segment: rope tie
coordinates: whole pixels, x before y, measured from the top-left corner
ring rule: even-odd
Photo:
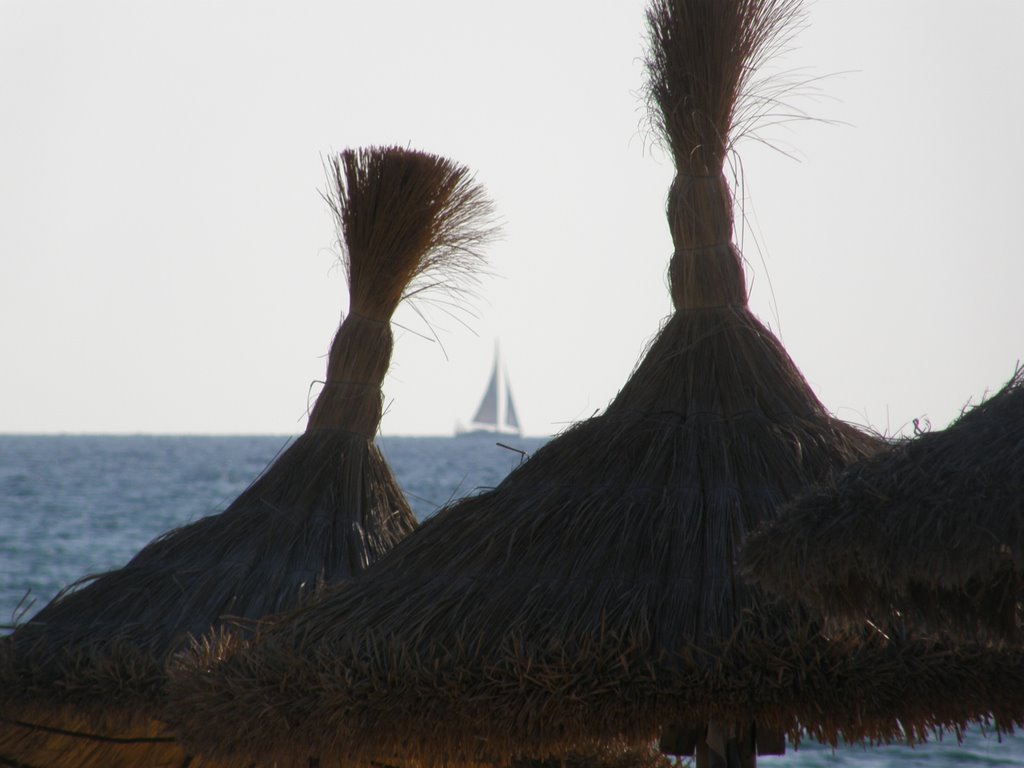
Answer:
[[[364,381],[341,379],[330,381],[316,381],[314,384],[318,383],[322,385],[322,390],[344,386],[354,388],[365,388],[380,389],[382,382],[374,381]]]
[[[390,320],[383,320],[365,315],[355,311],[350,310],[345,319],[354,318],[361,321],[364,321],[381,325],[390,325]]]
[[[724,174],[707,175],[682,172],[676,176],[670,188],[667,209],[670,230],[675,248],[670,261],[668,273],[674,306],[679,309],[746,305],[747,296],[741,256],[733,241],[733,217],[731,192]]]
[[[676,178],[694,179],[698,180],[709,179],[717,179],[721,178],[722,173],[708,174],[698,174],[681,171],[676,173]]]
[[[723,248],[728,248],[732,246],[732,241],[722,241],[717,243],[709,244],[698,246],[686,246],[676,247],[672,258],[674,259],[681,254],[695,254],[708,251],[712,251]]]

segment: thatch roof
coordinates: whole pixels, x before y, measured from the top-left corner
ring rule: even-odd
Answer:
[[[185,759],[181,749],[151,716],[158,716],[164,693],[164,663],[192,637],[212,628],[262,618],[295,606],[319,586],[347,579],[371,564],[415,528],[416,520],[373,438],[381,418],[382,386],[393,348],[390,318],[403,297],[428,285],[457,290],[451,272],[468,274],[478,262],[478,247],[491,235],[490,204],[466,169],[442,158],[396,147],[344,152],[331,162],[329,202],[337,216],[349,282],[350,310],[337,332],[329,354],[325,384],[310,413],[307,429],[224,511],[169,532],[147,545],[126,566],[73,584],[0,644],[0,761],[58,766],[137,764]]]
[[[1017,630],[1024,585],[1024,372],[1021,368],[1003,389],[980,405],[966,410],[945,430],[923,433],[895,444],[893,448],[827,480],[789,506],[782,517],[751,538],[743,557],[750,577],[767,588],[803,599],[829,614],[862,620],[867,615],[885,620],[893,610],[936,624],[974,630],[984,626],[1012,636]]]
[[[238,762],[293,756],[301,748],[325,761],[391,760],[424,765],[562,755],[613,740],[640,744],[671,725],[687,751],[698,737],[712,747],[712,731],[741,744],[747,752],[778,744],[780,730],[829,738],[916,739],[937,725],[955,725],[988,712],[1010,717],[1024,711],[1022,655],[866,630],[828,638],[797,610],[773,602],[738,579],[733,560],[747,535],[807,486],[883,447],[880,439],[831,416],[776,339],[749,311],[740,253],[732,240],[731,192],[722,172],[737,111],[736,98],[753,66],[784,37],[796,4],[785,0],[655,0],[649,12],[651,94],[678,171],[669,195],[668,213],[675,249],[669,273],[675,309],[607,410],[550,441],[494,490],[447,506],[365,573],[273,623],[249,643],[226,632],[208,636],[172,669],[169,714],[182,736],[202,753]]]

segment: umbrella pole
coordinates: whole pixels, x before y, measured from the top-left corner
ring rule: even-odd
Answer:
[[[695,768],[712,768],[711,753],[706,743],[702,742],[695,747]]]
[[[695,746],[695,768],[756,768],[757,759],[751,738],[749,744],[745,742],[743,735],[727,737],[724,741],[719,737],[711,736],[719,748],[710,748],[708,741],[709,732],[705,732],[703,736]]]
[[[734,743],[730,742],[727,758],[725,758],[709,748],[706,743],[699,744],[695,751],[695,768],[756,768],[756,755],[745,756],[740,754]]]

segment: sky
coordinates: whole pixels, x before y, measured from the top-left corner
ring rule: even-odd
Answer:
[[[488,381],[495,339],[500,340],[521,423],[530,435],[550,435],[602,408],[614,397],[671,308],[664,275],[672,249],[663,206],[673,167],[649,128],[643,99],[644,1],[392,2],[0,1],[0,433],[294,434],[301,431],[348,297],[333,223],[323,199],[325,158],[349,146],[397,144],[448,156],[471,168],[494,200],[504,226],[472,304],[455,319],[428,302],[396,312],[393,366],[385,382],[384,434],[448,434],[471,417]],[[753,311],[777,334],[826,406],[842,418],[897,435],[922,419],[938,428],[1008,379],[1024,356],[1024,260],[1020,256],[1024,45],[1024,4],[1017,0],[818,0],[807,5],[806,24],[772,70],[802,85],[787,100],[787,110],[812,118],[769,125],[735,147],[744,185],[737,196],[738,238],[745,257]]]

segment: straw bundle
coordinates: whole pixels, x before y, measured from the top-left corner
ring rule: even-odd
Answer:
[[[347,579],[370,565],[416,527],[415,518],[373,438],[381,418],[383,382],[394,346],[389,319],[403,297],[430,287],[460,290],[452,276],[470,277],[479,263],[479,248],[494,231],[489,222],[492,206],[466,169],[442,158],[395,147],[345,152],[331,161],[329,202],[337,217],[349,282],[350,306],[330,348],[325,385],[310,413],[307,428],[252,485],[221,513],[169,532],[147,545],[125,567],[74,584],[0,644],[0,761],[57,766],[181,764],[186,755],[158,722],[164,694],[166,660],[193,636],[230,623],[244,633],[240,620],[255,620],[290,608],[321,585]]]
[[[732,197],[722,169],[751,69],[786,36],[797,4],[783,0],[656,0],[651,8],[650,92],[679,171],[669,194],[668,217],[676,249],[669,272],[676,311],[650,345],[630,379],[604,413],[573,427],[541,449],[493,491],[452,503],[358,578],[322,594],[245,642],[229,634],[212,635],[174,663],[169,708],[179,733],[201,752],[242,765],[259,758],[288,760],[299,744],[325,761],[395,760],[422,766],[567,755],[610,742],[641,743],[672,727],[677,752],[718,753],[732,765],[752,765],[756,752],[779,751],[782,731],[833,739],[916,739],[935,726],[959,724],[982,713],[1020,714],[1024,680],[1020,654],[863,632],[826,638],[810,620],[741,583],[733,561],[748,532],[776,516],[779,505],[833,472],[882,448],[882,441],[829,415],[778,342],[749,311],[740,253],[732,241]]]
[[[895,611],[936,625],[953,625],[969,632],[986,629],[1011,637],[1016,635],[1024,584],[1024,368],[999,392],[980,405],[965,411],[946,430],[923,433],[834,477],[792,503],[781,518],[751,538],[744,553],[745,567],[752,579],[769,589],[803,599],[829,614],[861,621],[866,614],[883,620]]]

